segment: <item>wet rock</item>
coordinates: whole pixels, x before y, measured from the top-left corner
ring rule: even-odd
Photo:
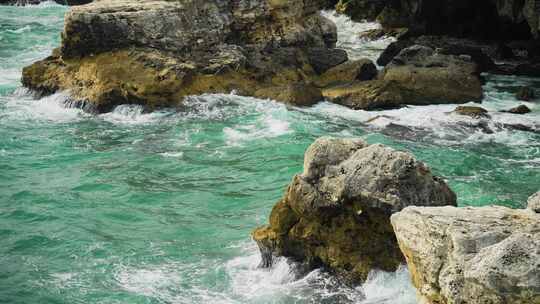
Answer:
[[[391,214],[411,205],[431,206],[456,205],[456,197],[443,180],[434,176],[424,164],[414,159],[412,155],[380,145],[368,145],[361,140],[346,139],[320,138],[307,149],[305,156],[303,173],[294,177],[283,198],[274,206],[269,219],[270,224],[253,231],[253,237],[261,249],[264,258],[263,265],[270,265],[272,256],[284,256],[303,262],[311,268],[325,267],[354,283],[365,280],[370,270],[375,269],[394,271],[403,262],[403,258],[397,246],[389,220]]]
[[[513,303],[540,303],[540,219],[540,215],[526,210],[516,210],[498,206],[476,208],[472,207],[459,208],[451,207],[408,207],[392,216],[391,220],[400,247],[406,258],[413,283],[417,289],[421,303],[439,304],[462,303],[490,303],[494,304]]]
[[[372,41],[380,39],[384,37],[395,37],[399,38],[407,33],[407,28],[395,28],[387,29],[382,28],[378,29],[374,29],[370,30],[360,33],[358,37],[361,39],[368,41]]]
[[[312,48],[308,50],[307,55],[310,63],[315,71],[319,74],[321,74],[327,71],[333,67],[335,67],[347,61],[348,57],[346,51],[339,49],[317,48]]]
[[[490,118],[489,114],[488,116],[488,111],[483,108],[474,106],[459,106],[451,113],[455,113],[457,114],[471,117],[476,119],[481,118]]]
[[[413,45],[414,45],[414,42],[410,40],[406,39],[407,40],[400,40],[393,42],[387,46],[387,47],[381,54],[377,60],[377,64],[381,66],[385,66],[391,62],[394,58],[396,56],[404,49]]]
[[[60,90],[69,91],[74,99],[94,104],[97,112],[110,111],[116,105],[126,103],[142,104],[150,108],[180,105],[185,96],[207,93],[228,93],[235,90],[238,94],[252,96],[259,90],[296,84],[311,83],[324,71],[347,60],[345,51],[334,49],[337,37],[335,25],[318,13],[320,2],[313,0],[298,2],[263,0],[220,1],[216,0],[194,1],[143,1],[129,0],[119,1],[103,0],[87,5],[74,7],[67,13],[62,40],[61,51],[24,69],[22,82],[27,87],[47,95]]]
[[[281,102],[292,105],[299,106],[310,106],[316,104],[324,99],[322,95],[321,89],[318,88],[312,85],[302,84],[291,84],[289,85],[272,87],[268,88],[261,89],[255,92],[253,96],[260,98],[266,98]]]
[[[373,21],[378,17],[385,7],[387,1],[375,0],[353,0],[355,1],[340,0],[336,6],[336,11],[339,13],[344,14],[351,17],[355,21],[359,22],[364,20]]]
[[[513,114],[519,114],[521,115],[526,114],[531,112],[531,111],[528,107],[524,105],[520,105],[507,111],[503,111],[501,112],[505,112]]]
[[[374,79],[377,75],[378,71],[375,65],[371,60],[367,59],[359,59],[361,60],[348,61],[332,68],[327,71],[323,74],[320,77],[316,82],[317,85],[321,87],[326,87],[332,84],[352,82],[356,80],[365,81]]]
[[[479,77],[477,65],[468,58],[439,54],[429,47],[416,45],[402,50],[380,74],[376,80],[364,82],[354,82],[349,84],[332,86],[323,89],[323,95],[330,101],[356,109],[370,110],[395,108],[405,105],[421,105],[455,103],[465,103],[473,101],[480,102],[483,97],[482,85]]]
[[[540,213],[540,191],[535,194],[531,196],[528,200],[527,208],[530,210],[531,210],[536,213]]]
[[[516,94],[516,98],[519,100],[525,101],[529,101],[535,98],[535,94],[534,90],[530,87],[521,87]]]

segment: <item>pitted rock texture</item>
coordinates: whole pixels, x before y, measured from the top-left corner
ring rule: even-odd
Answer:
[[[337,38],[336,25],[319,14],[319,1],[245,0],[236,1],[200,0],[181,0],[175,1],[153,0],[98,0],[88,5],[71,8],[66,17],[61,49],[55,51],[51,56],[24,69],[22,82],[27,87],[44,94],[49,94],[60,90],[69,91],[74,99],[83,101],[97,112],[109,111],[118,104],[127,103],[143,104],[150,108],[180,105],[184,96],[205,93],[227,93],[234,91],[242,95],[254,95],[256,91],[271,92],[282,86],[300,87],[310,84],[320,73],[348,59],[344,51],[334,49]]]
[[[540,214],[524,210],[515,210],[499,206],[478,207],[468,207],[464,208],[444,207],[409,207],[393,215],[391,219],[400,247],[407,260],[408,267],[422,303],[437,304],[472,303],[501,304],[511,303],[516,304],[540,304]]]
[[[389,219],[391,214],[411,205],[432,206],[456,205],[456,197],[443,180],[433,175],[427,167],[408,153],[397,151],[382,145],[369,145],[361,140],[349,139],[320,138],[305,152],[304,173],[295,176],[284,196],[274,207],[270,216],[270,224],[254,231],[253,236],[260,248],[263,258],[263,266],[271,265],[273,256],[286,256],[305,263],[309,268],[324,267],[336,273],[353,283],[363,282],[371,270],[378,269],[393,271],[404,261],[396,241]]]

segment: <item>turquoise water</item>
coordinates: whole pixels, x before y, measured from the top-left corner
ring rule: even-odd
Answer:
[[[411,152],[431,166],[436,173],[445,177],[458,195],[460,205],[499,204],[522,208],[527,197],[540,188],[540,134],[497,129],[497,122],[537,126],[540,120],[540,105],[527,102],[534,112],[523,117],[495,113],[491,124],[495,132],[489,135],[465,125],[473,121],[445,114],[453,109],[453,105],[420,107],[380,112],[353,111],[327,102],[308,109],[289,108],[277,103],[230,95],[207,95],[189,98],[184,112],[164,111],[146,114],[137,106],[121,106],[111,113],[95,116],[61,106],[66,96],[59,94],[36,100],[18,84],[22,67],[49,54],[58,44],[65,7],[48,4],[23,8],[0,7],[0,303],[338,303],[416,303],[405,269],[395,274],[374,273],[366,285],[354,290],[341,285],[317,270],[302,278],[295,276],[294,266],[282,259],[271,271],[258,269],[259,256],[248,235],[254,227],[265,223],[272,206],[279,199],[292,176],[301,170],[304,149],[318,136],[360,136],[373,143],[378,142]],[[518,104],[512,94],[520,84],[540,85],[540,79],[488,76],[486,99],[483,106],[491,110],[508,108]],[[355,27],[341,18],[334,18],[340,27],[342,47],[350,44]],[[377,55],[377,44],[369,48],[348,48],[352,55]],[[385,115],[370,125],[364,122],[377,115]]]

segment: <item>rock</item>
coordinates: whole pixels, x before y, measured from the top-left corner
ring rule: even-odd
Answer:
[[[490,118],[490,117],[487,113],[489,112],[483,108],[474,106],[459,106],[451,113],[455,113],[457,114],[471,117],[476,119],[481,118]]]
[[[380,39],[384,37],[395,37],[399,39],[408,33],[408,29],[406,28],[393,28],[387,29],[381,28],[379,29],[373,29],[365,31],[360,33],[358,37],[363,40],[370,41],[372,41]]]
[[[352,82],[356,80],[365,81],[374,79],[377,75],[378,71],[375,65],[371,60],[367,59],[359,59],[361,60],[348,61],[330,69],[320,76],[316,83],[319,87],[326,87],[332,84],[341,83]]]
[[[525,101],[529,101],[535,98],[535,94],[534,90],[530,87],[521,87],[516,94],[516,98],[519,100]]]
[[[528,107],[524,105],[520,105],[507,111],[503,111],[501,112],[505,112],[513,114],[519,114],[521,115],[526,114],[531,112],[531,111]]]
[[[470,59],[451,55],[438,54],[431,48],[416,45],[402,50],[380,74],[376,80],[365,82],[355,82],[343,85],[330,86],[323,89],[323,96],[333,102],[357,109],[369,110],[397,108],[406,105],[422,105],[452,103],[465,103],[473,101],[481,102],[483,97],[483,91],[477,66]]]
[[[411,205],[429,206],[456,205],[456,196],[442,179],[434,176],[424,164],[414,159],[412,155],[380,145],[368,145],[361,140],[347,139],[319,138],[307,149],[305,156],[303,173],[294,177],[284,196],[274,207],[271,213],[269,225],[256,229],[253,233],[253,237],[259,246],[263,257],[263,266],[271,265],[272,256],[285,256],[305,263],[309,268],[324,267],[340,275],[352,283],[358,283],[365,280],[370,270],[379,269],[393,271],[403,262],[403,258],[397,246],[389,220],[391,214]]]
[[[365,20],[374,21],[386,6],[386,1],[376,0],[356,0],[352,1],[344,0],[339,0],[336,6],[336,11],[339,13],[344,14],[351,17],[355,21],[359,22]]]
[[[528,199],[528,203],[527,207],[530,211],[531,210],[536,213],[540,213],[540,191],[533,195]]]
[[[450,207],[409,207],[390,217],[400,247],[406,258],[411,277],[420,297],[419,302],[433,304],[468,303],[488,303],[492,304],[515,303],[540,303],[540,214],[497,206],[475,208],[471,207],[460,208]]]
[[[356,110],[370,110],[393,109],[398,108],[412,101],[412,97],[407,90],[396,81],[391,81],[373,80],[371,81],[359,82],[359,81],[347,84],[331,86],[323,89],[323,96],[330,101]]]
[[[483,43],[468,39],[443,36],[425,36],[400,40],[389,45],[385,51],[380,56],[378,62],[379,65],[386,65],[392,61],[402,50],[410,47],[416,45],[427,47],[437,51],[437,53],[445,55],[453,55],[457,56],[462,55],[467,55],[471,57],[472,61],[478,65],[479,72],[495,71],[496,66],[492,58],[496,57],[497,47],[495,44]]]
[[[308,50],[307,55],[310,63],[315,71],[319,74],[321,74],[327,71],[333,67],[335,67],[347,61],[348,60],[348,56],[346,51],[339,49],[316,48],[312,48]]]
[[[324,99],[322,95],[321,89],[318,88],[312,85],[300,84],[289,84],[291,85],[280,86],[268,88],[261,89],[255,92],[253,96],[260,98],[266,98],[281,102],[292,105],[299,106],[310,106],[316,104]]]
[[[43,94],[50,94],[57,91],[69,91],[73,100],[89,105],[97,112],[109,111],[117,105],[125,103],[143,104],[150,109],[159,107],[180,105],[185,96],[206,93],[228,93],[234,90],[239,94],[252,96],[259,90],[282,86],[310,83],[326,70],[347,60],[346,51],[334,49],[337,38],[336,25],[319,14],[319,1],[311,0],[299,2],[294,1],[258,0],[223,1],[214,0],[194,1],[174,1],[156,0],[148,1],[126,0],[119,1],[103,0],[86,5],[74,7],[67,13],[60,51],[24,69],[22,82],[27,87]]]

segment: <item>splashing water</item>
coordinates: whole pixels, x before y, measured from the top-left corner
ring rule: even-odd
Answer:
[[[493,119],[488,123],[493,132],[486,133],[467,118],[448,114],[456,105],[442,105],[373,112],[357,111],[323,102],[312,108],[292,108],[281,104],[228,94],[194,96],[187,99],[183,109],[146,113],[138,106],[120,106],[110,113],[95,116],[65,106],[67,96],[61,93],[36,100],[19,83],[22,67],[46,56],[58,45],[64,7],[49,3],[45,5],[21,7],[3,7],[0,11],[0,204],[0,299],[8,303],[368,303],[415,304],[415,294],[405,268],[393,273],[372,272],[367,283],[357,289],[344,286],[320,270],[299,276],[294,264],[283,258],[270,270],[258,269],[259,257],[256,247],[249,239],[250,230],[265,223],[273,204],[279,199],[292,176],[301,170],[303,154],[307,146],[318,136],[358,137],[410,151],[447,179],[458,195],[460,205],[500,204],[519,208],[540,183],[540,137],[539,133],[510,130],[500,124],[521,124],[535,129],[540,119],[538,103],[526,103],[534,112],[523,117],[493,112]],[[325,12],[339,26],[339,45],[347,50],[352,58],[376,58],[389,39],[365,43],[357,38],[358,32],[377,26],[373,24],[357,24],[344,17]],[[487,75],[486,97],[482,106],[493,111],[521,104],[512,96],[518,85],[540,86],[540,79]]]

